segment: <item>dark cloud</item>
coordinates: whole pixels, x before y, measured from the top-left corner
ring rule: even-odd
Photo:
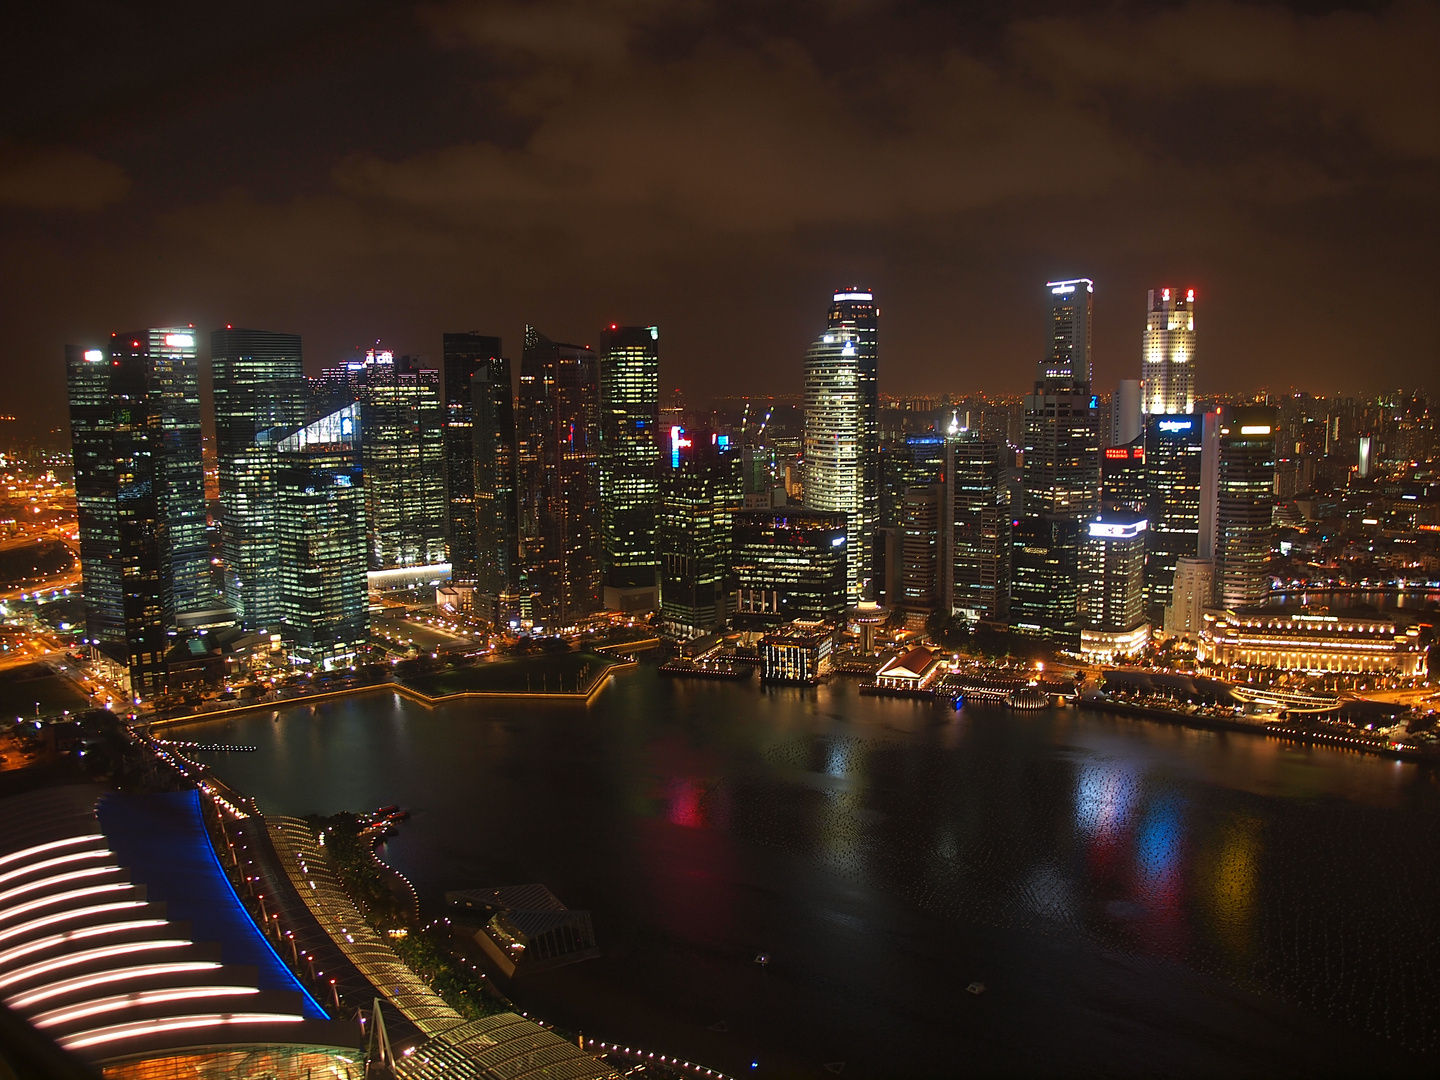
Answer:
[[[125,170],[117,165],[75,148],[60,146],[27,151],[13,148],[0,148],[0,205],[43,210],[94,211],[125,198],[130,186]]]
[[[615,319],[662,323],[666,381],[698,392],[798,390],[800,357],[835,283],[865,279],[882,293],[882,390],[1022,389],[1040,344],[1039,284],[1054,274],[1096,277],[1098,377],[1105,383],[1136,374],[1144,288],[1167,282],[1201,289],[1201,389],[1302,383],[1322,391],[1434,382],[1436,300],[1426,283],[1437,233],[1440,7],[1431,2],[1368,5],[979,3],[546,0],[523,3],[261,5],[241,26],[180,6],[128,20],[103,7],[106,35],[82,39],[73,66],[81,74],[52,101],[29,94],[25,69],[0,77],[35,107],[0,132],[39,147],[28,181],[0,179],[0,306],[11,329],[0,364],[44,368],[33,389],[37,417],[60,417],[59,344],[121,324],[233,321],[302,331],[312,367],[375,335],[433,356],[443,329],[491,329],[515,344],[525,320],[574,340]],[[175,78],[116,66],[112,57],[143,41],[180,55]],[[55,31],[32,11],[34,40]]]

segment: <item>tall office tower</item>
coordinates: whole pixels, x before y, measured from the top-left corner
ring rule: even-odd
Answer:
[[[477,370],[472,377],[474,518],[476,609],[486,617],[493,608],[495,621],[500,624],[520,615],[517,591],[518,551],[514,396],[508,359],[499,358]]]
[[[1127,444],[1111,446],[1104,450],[1101,458],[1102,506],[1105,511],[1127,509],[1145,513],[1148,501],[1146,451],[1143,438],[1138,437]]]
[[[443,438],[439,372],[422,368],[409,356],[396,357],[389,351],[374,349],[367,351],[361,375],[362,424],[369,569],[378,570],[444,563],[446,512]]]
[[[1079,643],[1078,575],[1081,526],[1100,508],[1100,426],[1098,400],[1090,394],[1092,282],[1088,278],[1047,283],[1047,350],[1038,367],[1034,393],[1024,399],[1024,441],[1020,523],[1014,536],[1011,619],[1016,628],[1073,646]]]
[[[262,433],[259,440],[273,449],[276,476],[275,501],[279,525],[278,602],[283,633],[289,639],[293,658],[329,669],[351,662],[367,641],[369,629],[368,593],[365,568],[367,543],[366,506],[361,449],[361,405],[352,404],[288,434],[281,429]]]
[[[1163,288],[1148,291],[1147,318],[1143,347],[1142,376],[1144,392],[1144,413],[1148,415],[1171,414],[1190,414],[1194,412],[1195,296],[1193,288],[1183,291]]]
[[[157,471],[160,462],[161,422],[146,363],[118,352],[114,359],[101,349],[66,346],[67,370],[87,641],[127,669],[133,694],[148,696],[163,689],[166,681],[167,624],[164,609],[163,525],[160,519]]]
[[[1093,282],[1089,278],[1047,282],[1047,341],[1046,354],[1039,366],[1036,382],[1059,387],[1091,383],[1093,362],[1091,357],[1093,298]]]
[[[208,513],[205,501],[198,360],[193,327],[168,327],[111,336],[111,361],[142,365],[149,381],[152,406],[159,413],[161,434],[159,455],[156,463],[157,509],[162,527],[165,618],[170,627],[203,625],[216,614],[217,598],[208,533]]]
[[[1011,543],[1011,523],[1008,475],[1003,442],[967,434],[950,440],[947,485],[951,489],[953,532],[951,546],[953,572],[949,598],[951,611],[971,619],[1004,620],[1009,614]]]
[[[950,614],[944,598],[948,590],[948,516],[944,511],[948,485],[943,483],[907,487],[903,498],[899,528],[901,572],[898,594],[893,605],[905,612],[908,622],[921,627],[929,615],[943,609],[945,614]]]
[[[881,490],[879,521],[880,526],[898,526],[905,492],[910,487],[942,482],[946,465],[947,436],[933,432],[921,434],[910,434],[900,441],[891,440],[882,447]]]
[[[1145,617],[1144,577],[1146,517],[1131,509],[1104,513],[1088,524],[1081,555],[1080,600],[1082,615],[1081,654],[1097,662],[1110,662],[1118,656],[1129,656],[1142,651],[1150,639],[1151,628]]]
[[[517,538],[515,526],[515,446],[514,401],[509,359],[503,358],[500,338],[473,333],[445,333],[443,371],[445,408],[443,437],[448,511],[448,547],[454,584],[472,587],[477,594],[475,608],[486,619],[500,618],[501,597],[509,593],[514,583]]]
[[[658,326],[611,326],[601,334],[599,366],[601,454],[600,462],[604,603],[607,608],[627,611],[654,610],[658,600],[657,578],[659,567],[656,533],[660,464]]]
[[[726,618],[725,578],[733,541],[733,516],[743,488],[740,454],[727,435],[705,430],[689,431],[675,424],[669,434],[670,451],[662,469],[657,535],[660,560],[660,610],[665,631],[680,637],[694,637],[724,625]]]
[[[521,599],[528,597],[534,624],[556,630],[602,607],[599,489],[600,414],[598,360],[591,348],[555,343],[527,325],[516,406],[518,515],[520,541]]]
[[[1142,437],[1144,432],[1142,409],[1142,385],[1140,380],[1120,380],[1111,401],[1110,422],[1108,426],[1109,436],[1108,446],[1121,446],[1129,444]]]
[[[732,573],[737,586],[729,607],[736,625],[752,629],[778,625],[798,618],[839,622],[847,609],[847,543],[848,517],[843,513],[789,507],[735,514]]]
[[[804,379],[804,414],[805,506],[818,511],[847,514],[848,590],[853,603],[870,595],[872,533],[878,524],[880,480],[878,378],[878,311],[871,291],[850,287],[834,293],[825,330],[807,352]]]
[[[1277,410],[1269,406],[1224,407],[1219,414],[1214,475],[1214,552],[1217,599],[1224,608],[1234,610],[1265,604],[1269,596],[1268,566],[1272,547]]]
[[[1145,435],[1145,506],[1148,516],[1146,573],[1147,617],[1152,624],[1162,625],[1172,597],[1172,585],[1179,561],[1198,557],[1204,416],[1178,414],[1148,416]]]
[[[277,428],[291,430],[306,423],[306,389],[299,335],[228,327],[211,333],[218,483],[222,507],[220,535],[223,570],[223,595],[243,627],[262,630],[279,621],[277,568],[279,536],[275,502],[274,456],[270,448],[256,441],[261,432]]]

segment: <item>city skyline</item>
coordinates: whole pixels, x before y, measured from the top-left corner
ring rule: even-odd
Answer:
[[[444,327],[484,326],[512,341],[532,322],[575,342],[601,325],[655,322],[667,328],[662,386],[714,395],[734,376],[761,395],[798,389],[787,363],[811,338],[807,299],[841,280],[867,280],[886,298],[888,386],[903,394],[955,385],[991,392],[1023,390],[1036,341],[1028,282],[1086,275],[1097,281],[1094,382],[1106,387],[1133,370],[1146,290],[1166,282],[1195,290],[1204,311],[1204,393],[1262,385],[1358,394],[1433,382],[1437,353],[1426,332],[1437,302],[1421,288],[1436,227],[1433,94],[1420,72],[1440,21],[1431,4],[1387,4],[1363,12],[1196,2],[1122,18],[1105,9],[1039,3],[1015,14],[927,5],[642,7],[547,4],[321,6],[304,17],[262,6],[240,29],[200,11],[119,24],[54,5],[19,27],[5,84],[13,110],[0,177],[0,261],[7,269],[0,371],[14,376],[16,429],[61,427],[64,381],[37,361],[60,343],[130,325],[267,326],[302,335],[314,366],[373,336],[438,363]],[[712,316],[717,307],[758,346],[733,360]],[[119,59],[142,44],[185,62],[141,71]],[[73,75],[58,88],[42,67],[62,39]],[[834,153],[865,164],[836,187],[824,162]],[[1413,319],[1391,316],[1398,296],[1419,307]],[[1058,153],[1070,163],[1063,175],[1041,165]]]

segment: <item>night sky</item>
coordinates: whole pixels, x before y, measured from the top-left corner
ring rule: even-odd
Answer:
[[[59,3],[29,4],[7,16],[0,145],[0,408],[35,430],[64,426],[63,344],[99,342],[113,331],[192,321],[202,333],[224,323],[303,333],[308,369],[318,370],[369,339],[438,361],[443,330],[498,332],[516,359],[525,321],[557,339],[593,343],[608,322],[660,323],[664,384],[692,395],[799,392],[802,356],[837,285],[872,284],[881,303],[881,392],[1024,390],[1042,345],[1043,282],[1064,275],[1096,279],[1096,377],[1101,388],[1138,374],[1146,287],[1197,288],[1200,391],[1299,387],[1352,393],[1440,383],[1437,243],[1440,239],[1440,4],[968,3],[587,0],[529,3]]]

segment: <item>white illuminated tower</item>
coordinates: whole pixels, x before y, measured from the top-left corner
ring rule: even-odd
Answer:
[[[835,292],[824,331],[807,352],[804,377],[805,411],[804,426],[805,504],[808,509],[847,514],[846,541],[847,590],[851,604],[866,598],[870,592],[872,537],[878,521],[879,497],[878,352],[878,313],[871,290],[854,287]]]
[[[1180,290],[1163,288],[1148,291],[1147,317],[1142,360],[1143,410],[1146,416],[1188,414],[1194,413],[1195,295],[1194,289]]]

